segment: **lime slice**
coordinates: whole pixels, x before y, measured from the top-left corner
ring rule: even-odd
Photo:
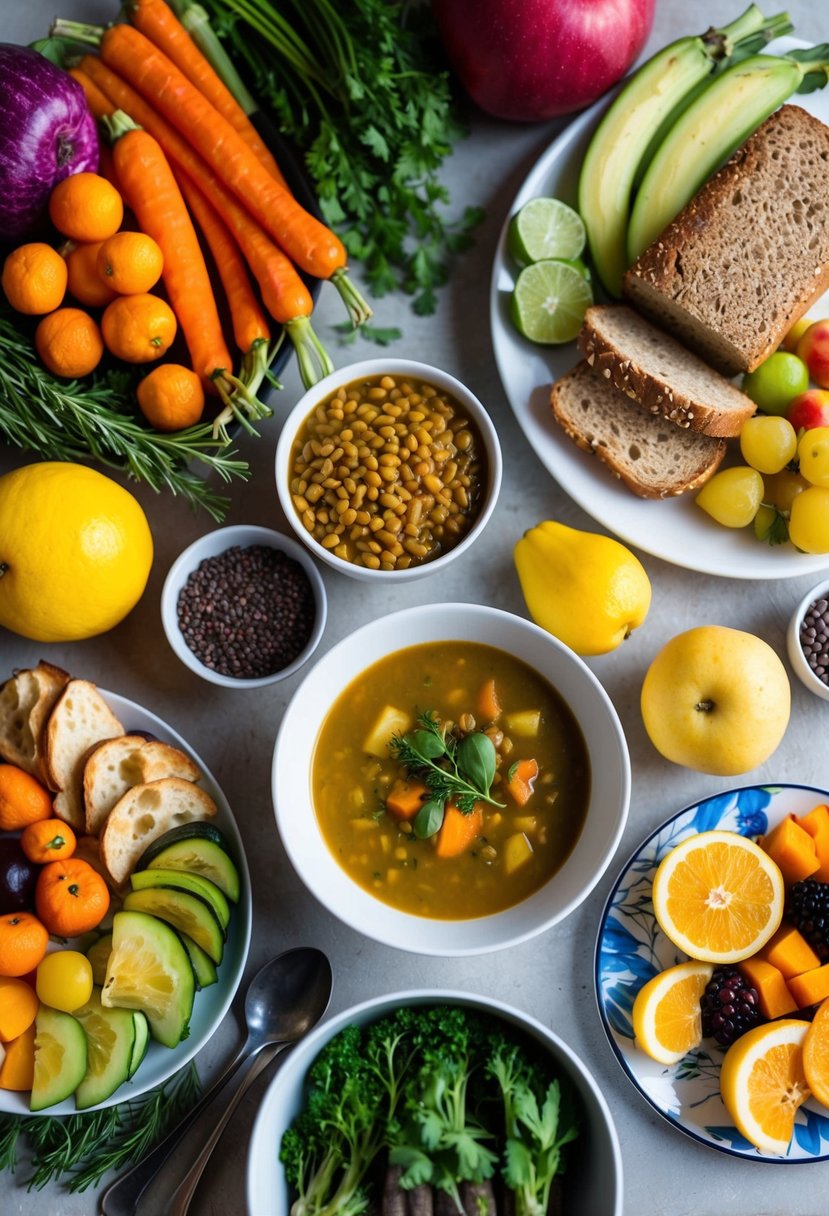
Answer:
[[[579,214],[566,204],[556,198],[536,198],[524,205],[513,217],[508,228],[507,243],[510,254],[521,265],[554,258],[576,259],[582,253],[586,240],[585,227]]]
[[[510,302],[511,317],[518,331],[532,341],[543,344],[559,344],[575,339],[581,327],[585,312],[593,300],[590,284],[577,269],[560,261],[549,260],[538,262],[524,268],[519,275]]]

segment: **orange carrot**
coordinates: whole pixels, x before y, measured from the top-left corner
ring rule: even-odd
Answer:
[[[538,762],[532,758],[518,760],[509,770],[510,775],[505,787],[507,792],[520,807],[526,805],[533,793],[534,784],[539,772]]]
[[[443,822],[437,834],[435,846],[435,852],[438,857],[449,858],[457,856],[467,851],[483,829],[484,816],[481,804],[476,802],[474,810],[466,814],[451,804],[446,806]]]
[[[106,95],[89,76],[85,71],[78,67],[69,68],[68,74],[83,88],[87,104],[94,117],[99,119],[113,112],[114,107]]]
[[[424,782],[412,781],[400,778],[392,786],[386,798],[386,808],[390,815],[399,820],[410,820],[414,818],[423,805],[424,801],[428,794],[428,789]]]
[[[488,724],[496,722],[501,712],[501,706],[497,695],[494,678],[490,678],[483,684],[479,690],[476,702],[476,713],[481,722]]]
[[[311,216],[261,165],[237,132],[179,70],[142,33],[126,23],[109,27],[101,37],[100,52],[104,62],[142,94],[186,139],[298,267],[309,274],[334,282],[356,325],[368,319],[372,312],[346,274],[346,253],[341,241],[320,221]]]
[[[287,190],[288,186],[273,156],[237,99],[228,88],[165,0],[131,0],[127,7],[128,20],[162,51],[226,120],[231,124],[269,173]]]

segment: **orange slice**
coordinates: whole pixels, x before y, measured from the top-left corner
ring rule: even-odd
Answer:
[[[753,1028],[738,1039],[729,1049],[722,1062],[720,1078],[721,1095],[725,1106],[737,1128],[746,1139],[761,1151],[776,1155],[785,1155],[790,1144],[797,1108],[811,1095],[803,1067],[803,1044],[810,1026],[802,1020],[783,1019]]]
[[[829,1106],[829,997],[821,1004],[808,1028],[803,1047],[803,1068],[809,1088],[816,1099],[825,1106]]]
[[[710,830],[688,838],[676,846],[661,862],[654,878],[652,896],[655,916],[663,932],[677,947],[696,960],[717,963],[738,962],[751,956],[769,940],[780,925],[784,908],[784,883],[778,866],[756,843],[735,832]]]
[[[711,963],[687,962],[672,967],[655,976],[642,987],[635,999],[632,1012],[633,1027],[637,1046],[653,1059],[664,1064],[675,1064],[702,1041],[700,1000],[713,971]]]

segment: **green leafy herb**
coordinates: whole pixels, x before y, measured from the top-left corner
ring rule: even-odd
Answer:
[[[757,538],[773,546],[787,542],[789,538],[788,521],[786,516],[775,507],[771,506],[770,510],[774,513],[770,516],[767,526],[757,528]]]
[[[377,345],[384,347],[399,339],[402,335],[402,331],[397,327],[381,327],[366,323],[358,327],[353,326],[350,320],[336,324],[332,328],[338,333],[338,345],[343,346],[353,345],[359,336]]]
[[[165,1084],[143,1095],[107,1109],[64,1117],[0,1116],[0,1169],[14,1172],[17,1165],[17,1152],[23,1142],[32,1149],[32,1173],[27,1181],[28,1189],[41,1189],[54,1180],[60,1181],[69,1175],[64,1185],[68,1191],[80,1192],[98,1184],[107,1171],[120,1169],[144,1156],[172,1130],[194,1106],[201,1094],[201,1086],[195,1066],[192,1062]]]

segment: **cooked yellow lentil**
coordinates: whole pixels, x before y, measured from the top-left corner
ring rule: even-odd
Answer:
[[[476,519],[487,474],[483,443],[477,429],[453,398],[429,384],[390,375],[377,375],[337,389],[308,415],[298,432],[291,454],[290,487],[293,504],[305,528],[321,545],[343,560],[377,570],[399,570],[434,559],[459,544]]]

